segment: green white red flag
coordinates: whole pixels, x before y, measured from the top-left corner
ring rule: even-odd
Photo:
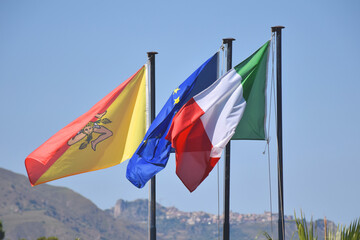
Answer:
[[[166,139],[172,142],[172,146],[176,152],[176,172],[178,176],[185,185],[191,192],[195,190],[201,182],[205,179],[221,157],[222,150],[234,135],[236,129],[244,131],[239,133],[240,139],[254,139],[251,134],[254,132],[260,133],[258,138],[261,139],[261,132],[264,131],[265,113],[265,91],[267,71],[267,64],[270,41],[268,41],[250,57],[230,70],[222,77],[217,80],[209,87],[189,100],[179,111],[174,118]],[[238,128],[239,123],[245,115],[245,112],[250,115],[246,118],[250,121],[250,124],[245,123]]]

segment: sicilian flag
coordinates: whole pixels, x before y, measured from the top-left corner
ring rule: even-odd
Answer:
[[[215,82],[218,76],[218,65],[219,53],[216,53],[195,70],[188,78],[175,89],[173,91],[165,104],[150,126],[143,140],[128,163],[126,177],[132,184],[139,188],[144,187],[147,182],[160,171],[166,167],[170,153],[172,152],[171,143],[167,140],[165,138],[169,129],[174,116],[187,101],[200,92],[208,87]]]
[[[190,192],[194,191],[209,174],[220,158],[223,149],[233,136],[238,125],[246,111],[256,114],[257,110],[248,108],[249,106],[256,107],[259,105],[265,105],[265,91],[267,71],[267,64],[270,40],[252,55],[244,61],[229,71],[222,77],[217,80],[209,87],[189,100],[179,111],[174,118],[166,138],[170,141],[176,153],[176,173],[181,180]],[[258,117],[264,122],[264,113],[260,112]],[[250,104],[251,100],[259,103]]]
[[[25,160],[25,164],[29,179],[32,186],[68,176],[106,168],[116,165],[130,158],[146,133],[146,105],[147,71],[145,65],[132,76],[116,88],[96,104],[87,112],[66,126],[54,135],[29,155]]]

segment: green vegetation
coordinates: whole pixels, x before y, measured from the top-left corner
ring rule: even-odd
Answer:
[[[2,221],[0,221],[0,240],[3,240],[5,237],[5,231],[3,231]]]
[[[0,168],[0,188],[4,194],[0,202],[0,218],[6,227],[6,236],[0,238],[0,240],[8,239],[17,240],[35,240],[41,236],[47,236],[39,239],[45,240],[56,239],[65,240],[78,238],[83,239],[93,239],[94,235],[98,235],[103,239],[124,239],[139,240],[146,239],[147,231],[148,201],[144,200],[129,201],[119,200],[114,208],[103,211],[95,206],[92,202],[78,194],[66,188],[56,187],[45,184],[32,188],[26,177]],[[159,239],[168,240],[176,239],[181,240],[195,239],[199,240],[218,239],[218,236],[222,236],[222,227],[220,222],[220,233],[216,221],[204,221],[213,215],[199,212],[186,213],[174,208],[168,208],[157,204],[157,232]],[[230,231],[231,239],[252,240],[257,236],[260,230],[269,232],[277,230],[277,223],[269,221],[265,220],[245,220],[232,222]],[[298,239],[299,233],[313,239],[324,240],[324,225],[321,220],[317,221],[317,232],[314,224],[304,221],[302,214],[297,221],[286,219],[285,225],[286,239]],[[359,220],[348,228],[337,228],[333,222],[329,221],[328,229],[333,228],[334,232],[329,231],[327,240],[359,240]],[[258,240],[267,238],[258,235]],[[0,234],[4,232],[0,224]],[[56,238],[48,238],[56,234]],[[188,219],[194,220],[189,224]],[[269,235],[267,239],[271,239]]]
[[[317,228],[316,224],[314,224],[313,219],[311,219],[309,229],[308,227],[305,216],[303,217],[302,211],[301,213],[301,218],[297,218],[295,212],[294,215],[297,229],[294,233],[292,238],[292,240],[294,236],[296,232],[297,233],[299,240],[316,240],[318,239],[317,234],[316,228]]]
[[[349,226],[350,227],[343,226],[345,227],[339,227],[339,225],[337,229],[335,232],[332,230],[327,231],[326,235],[327,240],[359,240],[360,238],[360,218],[351,223]]]
[[[336,232],[331,229],[326,232],[326,240],[360,240],[360,218],[350,224],[349,227],[344,226],[343,228],[338,226]],[[305,215],[304,217],[301,211],[301,217],[299,218],[296,217],[296,212],[295,215],[296,230],[293,234],[291,239],[293,239],[296,234],[299,240],[316,240],[318,239],[316,222],[314,225],[313,219],[310,220],[309,227],[306,221]],[[273,240],[271,236],[265,231],[263,234],[267,240]]]
[[[60,240],[56,237],[52,236],[47,238],[45,237],[41,237],[36,240]]]
[[[301,218],[297,218],[295,212],[294,214],[296,229],[293,233],[291,239],[294,239],[294,235],[295,237],[297,235],[299,240],[317,240],[318,238],[317,233],[317,229],[316,222],[314,225],[313,219],[311,219],[309,227],[308,226],[305,216],[304,217],[301,211]],[[267,232],[263,232],[263,236],[268,240],[273,240],[273,238]]]
[[[47,238],[46,237],[42,237],[36,239],[38,240],[60,240],[56,237],[52,236]],[[24,238],[20,238],[22,239],[18,239],[21,240],[27,240]],[[76,238],[75,240],[80,240],[80,238]]]

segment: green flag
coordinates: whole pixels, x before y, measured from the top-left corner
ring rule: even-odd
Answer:
[[[270,41],[268,41],[256,52],[234,68],[241,76],[245,78],[244,81],[249,83],[248,87],[252,90],[246,92],[250,93],[246,97],[244,92],[244,94],[247,104],[243,116],[240,121],[232,138],[232,140],[265,140],[265,124],[266,98],[266,89],[267,69]]]

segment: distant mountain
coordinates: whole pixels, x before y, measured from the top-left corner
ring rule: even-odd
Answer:
[[[222,236],[222,218],[218,219],[217,215],[204,212],[183,212],[174,207],[165,207],[157,204],[156,210],[157,232],[158,239],[164,239],[193,240],[191,239],[201,240],[218,239],[218,235]],[[273,228],[274,239],[277,239],[277,234],[278,228],[277,221],[278,217],[276,213],[272,215],[268,212],[261,214],[242,214],[230,212],[230,219],[231,229],[230,233],[231,239],[254,240],[257,236],[257,239],[265,239],[262,234],[265,231],[271,234]],[[148,200],[140,200],[130,201],[118,200],[113,208],[105,211],[115,218],[121,220],[131,219],[139,223],[146,224],[148,216]],[[296,231],[296,226],[292,216],[285,216],[286,224],[286,239],[291,239],[292,235]],[[320,240],[324,239],[324,227],[323,220],[317,220],[316,222],[318,235]],[[335,227],[334,223],[328,221],[328,227]],[[220,221],[220,226],[217,225]]]
[[[89,200],[76,193],[69,189],[61,187],[56,187],[44,184],[35,187],[31,187],[28,180],[25,176],[0,168],[0,219],[3,223],[3,227],[6,233],[5,239],[12,239],[16,240],[23,238],[30,240],[43,236],[55,236],[62,240],[74,240],[75,238],[96,240],[115,239],[145,239],[147,235],[146,226],[126,220],[116,219],[100,209]]]
[[[119,199],[113,208],[104,211],[100,209],[87,199],[69,189],[61,187],[56,187],[44,184],[32,188],[26,177],[0,168],[0,219],[3,223],[3,227],[6,233],[5,239],[17,240],[21,238],[32,240],[42,236],[55,236],[62,240],[73,240],[77,238],[84,240],[113,240],[117,239],[126,240],[147,239],[148,200],[123,201]],[[165,207],[157,204],[157,240],[201,240],[218,239],[218,235],[222,236],[222,218],[219,227],[217,215],[202,212],[183,212],[174,207]],[[271,224],[271,213],[257,214],[241,214],[232,212],[230,216],[231,230],[231,239],[254,240],[258,235],[258,239],[265,239],[261,236],[263,231],[271,232],[271,225],[273,225],[274,239],[276,239],[277,225],[277,216],[273,214],[273,224]],[[290,239],[296,227],[292,217],[286,217],[286,239]],[[317,220],[319,240],[323,240],[323,220]],[[329,221],[328,225],[335,225]]]

